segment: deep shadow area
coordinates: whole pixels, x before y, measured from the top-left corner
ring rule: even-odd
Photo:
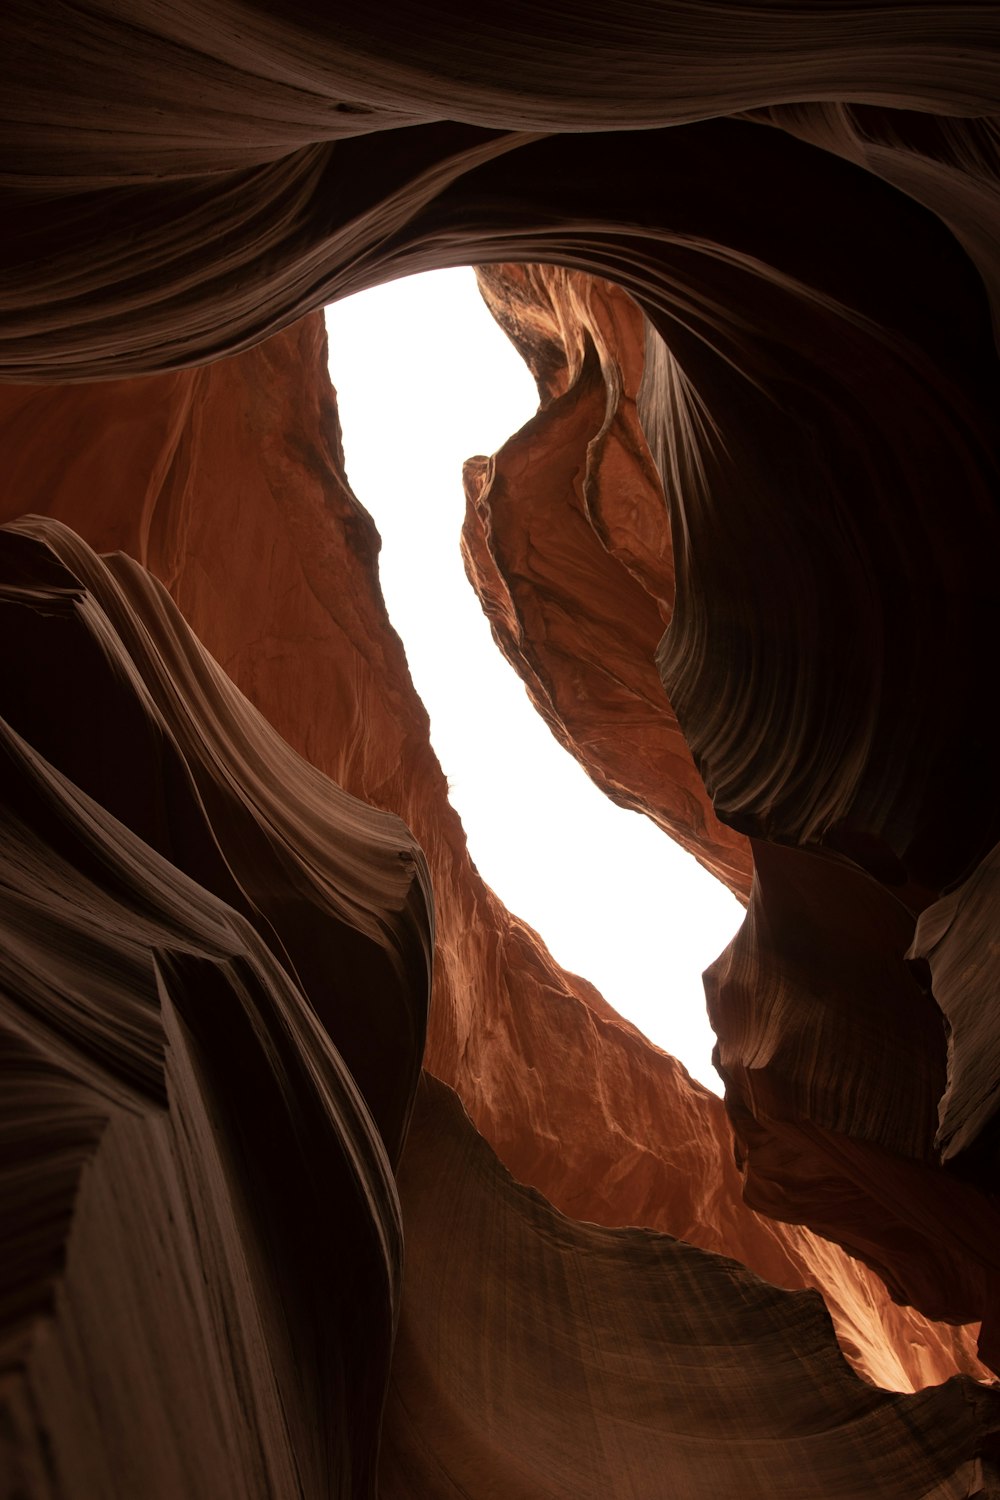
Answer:
[[[308,4],[35,8],[19,1],[5,12],[0,336],[4,654],[4,1114],[2,1312],[5,1457],[12,1495],[67,1497],[578,1495],[970,1497],[994,1494],[998,1364],[996,1134],[1000,1044],[994,992],[1000,809],[989,701],[997,651],[997,10],[993,5],[745,6],[698,0],[648,8],[514,7],[486,19],[386,4],[343,20]],[[413,270],[469,263],[540,386],[538,418],[467,477],[466,565],[496,636],[550,727],[608,793],[671,831],[748,903],[744,928],[707,974],[725,1107],[607,1010],[483,884],[469,859],[377,581],[377,534],[347,484],[318,311],[325,302]]]

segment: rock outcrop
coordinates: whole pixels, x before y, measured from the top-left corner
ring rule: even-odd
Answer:
[[[372,1494],[383,1423],[382,1494],[564,1493],[786,1494],[969,1497],[996,1491],[997,1404],[958,1324],[983,1319],[981,1354],[998,1366],[994,860],[1000,809],[983,701],[997,647],[995,79],[1000,20],[993,6],[667,6],[637,19],[589,5],[490,19],[389,7],[341,19],[228,3],[6,11],[0,356],[1,394],[3,485],[6,961],[4,1344],[8,1491],[33,1496]],[[676,834],[750,903],[744,929],[707,976],[726,1111],[548,955],[475,877],[377,588],[375,529],[346,486],[322,355],[321,302],[409,270],[482,261],[488,296],[540,379],[542,411],[492,462],[470,467],[466,557],[496,630],[550,724],[604,788]],[[823,1288],[846,1352],[870,1380],[918,1395],[890,1396],[848,1372],[807,1285]],[[545,260],[569,272],[496,268]]]
[[[932,1493],[985,1494],[979,1465],[961,1466],[980,1405],[991,1397],[957,1381],[910,1396],[887,1397],[854,1379],[830,1343],[828,1322],[815,1293],[779,1293],[732,1262],[643,1230],[608,1230],[562,1218],[541,1196],[514,1182],[502,1169],[443,1086],[427,1079],[422,1086],[399,1180],[408,1250],[403,1308],[386,1413],[382,1493],[402,1499],[502,1492],[517,1497],[697,1494],[708,1492],[731,1500],[780,1494],[907,1497]]]
[[[543,409],[497,456],[467,466],[466,564],[498,641],[557,734],[607,789],[656,818],[744,896],[740,843],[723,852],[707,798],[687,755],[668,752],[681,738],[669,705],[650,688],[648,664],[662,620],[661,669],[672,700],[681,701],[701,668],[718,690],[691,719],[689,741],[716,716],[722,745],[768,811],[753,845],[753,885],[748,922],[706,978],[720,1070],[736,1132],[747,1201],[771,1217],[807,1223],[874,1267],[899,1300],[951,1321],[986,1317],[984,1350],[994,1364],[998,1230],[993,1117],[996,1049],[984,991],[992,968],[992,855],[975,867],[984,837],[980,819],[954,801],[990,784],[969,762],[979,740],[926,723],[927,699],[903,706],[895,686],[863,685],[915,671],[923,638],[950,636],[958,655],[977,652],[991,593],[949,511],[932,516],[930,495],[916,535],[872,462],[867,472],[877,492],[859,509],[862,480],[838,490],[812,456],[815,499],[826,485],[828,502],[797,513],[782,492],[747,519],[742,546],[712,549],[718,527],[709,514],[728,484],[753,490],[753,462],[771,463],[767,448],[732,475],[721,424],[715,442],[669,349],[620,288],[556,268],[494,266],[479,274],[487,300],[536,373]],[[728,650],[706,657],[701,624],[675,643],[675,575],[665,519],[669,509],[677,554],[696,566],[699,552],[726,574],[710,616]],[[825,775],[829,799],[804,827],[775,793],[776,782],[816,795]],[[975,868],[961,891],[928,908],[961,857]],[[912,420],[889,410],[877,435],[855,417],[855,444],[884,442],[892,423]],[[700,761],[718,805],[725,776],[704,746]],[[956,718],[976,711],[962,661]],[[784,674],[810,637],[814,643],[796,686]],[[966,494],[985,539],[994,523],[987,505]],[[937,608],[904,587],[922,568]],[[758,818],[741,808],[724,812],[731,823],[754,830]],[[705,437],[695,468],[681,471],[685,446]],[[737,737],[738,701],[760,717]],[[890,779],[899,802],[893,843],[888,833]],[[809,733],[810,697],[830,733]],[[960,598],[950,570],[961,568],[973,591]],[[660,458],[649,461],[637,409]],[[835,612],[833,587],[857,604]],[[786,753],[795,736],[812,766]],[[886,349],[857,362],[858,373],[885,356]],[[865,779],[885,776],[877,794],[865,793]],[[904,382],[893,380],[887,405],[893,407]],[[934,952],[929,972],[914,961]],[[901,493],[919,494],[915,476]]]
[[[5,658],[4,791],[4,1227],[5,1494],[157,1495],[365,1493],[374,1484],[379,1422],[398,1311],[403,1239],[393,1176],[421,1059],[429,973],[429,892],[423,859],[401,822],[351,800],[287,747],[195,641],[159,584],[121,555],[104,564],[71,532],[40,519],[0,531]]]
[[[645,323],[636,305],[613,284],[561,268],[500,265],[480,270],[480,285],[490,310],[526,360],[539,387],[540,412],[494,456],[468,461],[465,472],[468,507],[462,542],[466,568],[504,653],[521,675],[540,714],[603,790],[617,802],[649,816],[747,902],[752,864],[746,839],[718,821],[655,669],[656,651],[672,611],[675,584],[672,548],[662,484],[641,428],[637,400],[645,367]]]
[[[561,970],[535,935],[478,878],[429,740],[428,724],[384,609],[377,580],[378,534],[346,483],[319,315],[242,356],[198,370],[134,381],[0,390],[3,444],[11,466],[10,514],[47,509],[100,549],[120,548],[162,578],[187,620],[240,687],[291,745],[352,795],[402,816],[424,849],[435,895],[434,997],[424,1063],[459,1092],[474,1122],[518,1179],[541,1190],[562,1212],[607,1226],[644,1225],[739,1259],[780,1286],[823,1290],[846,1350],[869,1379],[903,1390],[977,1368],[968,1333],[933,1325],[892,1305],[882,1287],[829,1244],[800,1229],[771,1223],[745,1208],[722,1105],[616,1015],[586,982]],[[405,1100],[413,1079],[392,1079],[385,1047],[398,1049],[407,1030],[368,1013],[377,1047],[361,1076],[373,1107],[391,1088]],[[135,500],[104,515],[92,501],[114,486]],[[55,728],[41,747],[62,769],[83,779],[73,763],[60,762]],[[91,793],[126,783],[111,760]],[[54,429],[71,435],[73,465],[48,440]],[[292,952],[300,977],[313,977]]]

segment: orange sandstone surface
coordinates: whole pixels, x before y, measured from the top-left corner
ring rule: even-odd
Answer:
[[[434,986],[424,1066],[457,1090],[475,1124],[517,1179],[537,1188],[573,1218],[611,1226],[641,1224],[738,1259],[776,1285],[822,1289],[846,1352],[869,1378],[892,1389],[916,1389],[961,1369],[981,1373],[968,1332],[932,1323],[893,1304],[879,1281],[835,1246],[803,1229],[772,1222],[745,1208],[724,1106],[610,1008],[587,982],[560,970],[536,934],[507,910],[477,875],[430,743],[427,717],[408,676],[404,651],[385,614],[377,577],[378,533],[346,482],[321,316],[317,315],[245,355],[190,372],[81,387],[8,389],[0,393],[15,513],[45,511],[79,531],[98,551],[122,550],[161,579],[200,640],[284,739],[348,793],[403,817],[425,853],[434,894]],[[75,457],[72,468],[56,457],[51,431],[64,433]],[[370,1065],[377,1075],[394,1040],[389,1027]],[[665,710],[651,707],[651,740],[664,735]],[[112,514],[106,498],[112,491],[131,499]]]
[[[616,10],[594,0],[461,12],[448,0],[353,9],[235,0],[39,6],[12,0],[0,20],[0,457],[0,763],[2,767],[0,1196],[0,1488],[13,1500],[422,1497],[977,1500],[1000,1494],[1000,1234],[996,951],[1000,798],[990,704],[1000,630],[998,8],[990,4],[760,4],[698,0]],[[705,977],[725,1102],[699,1088],[552,956],[476,876],[378,587],[376,529],[347,484],[319,308],[408,271],[477,264],[485,297],[539,381],[540,412],[495,455],[468,464],[465,562],[499,642],[556,736],[608,794],[673,834],[747,903],[745,924]]]
[[[751,861],[746,840],[718,821],[655,669],[656,650],[672,611],[674,587],[673,553],[663,489],[641,427],[636,401],[644,370],[645,323],[635,304],[612,284],[557,267],[483,267],[478,276],[488,307],[528,363],[539,387],[539,415],[490,459],[469,460],[465,472],[468,506],[463,545],[467,571],[490,619],[498,644],[526,682],[532,700],[558,738],[613,800],[647,814],[746,901],[750,887]]]

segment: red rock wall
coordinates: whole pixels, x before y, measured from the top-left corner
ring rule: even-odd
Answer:
[[[876,461],[841,491],[834,488],[835,450],[801,451],[794,472],[774,445],[751,451],[747,433],[735,466],[722,420],[697,395],[670,350],[620,288],[555,268],[492,267],[482,275],[486,299],[537,375],[543,411],[495,456],[467,472],[466,564],[499,642],[561,739],[613,793],[630,777],[631,800],[692,844],[704,840],[702,857],[743,894],[739,873],[721,857],[710,804],[690,761],[666,759],[678,722],[644,676],[661,615],[660,672],[688,726],[716,805],[729,823],[771,835],[755,839],[750,914],[739,936],[707,975],[710,1010],[749,1203],[771,1217],[810,1224],[876,1269],[899,1300],[951,1321],[986,1317],[982,1347],[992,1361],[998,1228],[987,1080],[995,1078],[992,1030],[972,998],[986,981],[992,912],[987,860],[963,887],[963,917],[938,958],[940,1002],[914,958],[928,951],[914,924],[961,858],[975,859],[990,826],[956,804],[989,788],[973,768],[976,753],[955,726],[929,725],[926,694],[902,704],[898,681],[949,640],[976,641],[991,593],[951,513],[931,513],[933,468],[954,446],[927,455],[919,478],[903,440],[903,508]],[[895,405],[909,371],[852,418],[852,461],[925,409],[927,424],[964,420],[958,406],[931,408],[926,384],[902,417]],[[824,348],[836,378],[835,350],[859,383],[895,353],[888,334],[863,354],[864,325],[836,332],[844,316],[829,308]],[[951,1115],[976,1110],[959,1152],[935,1141],[939,1103],[946,1144]],[[976,714],[964,662],[948,679],[959,722]],[[771,472],[814,489],[808,513],[792,511]],[[920,919],[924,933],[951,922],[958,896],[948,896]],[[725,764],[765,813],[732,806]],[[975,492],[967,495],[971,525],[990,531],[993,520]],[[962,1002],[950,951],[961,951],[971,995]],[[769,337],[802,342],[776,308]],[[971,595],[959,598],[951,572],[964,558]],[[937,608],[906,588],[922,571]],[[782,416],[794,434],[795,393],[782,395]],[[652,465],[636,413],[637,403],[660,461]],[[743,362],[772,380],[759,348]],[[676,579],[691,601],[675,619]],[[714,572],[717,593],[704,583],[702,558]],[[923,504],[919,527],[905,508]],[[971,1035],[984,1050],[972,1065]]]
[[[11,512],[49,510],[100,548],[118,545],[162,578],[190,623],[236,682],[291,745],[352,794],[403,816],[425,852],[435,895],[434,995],[425,1059],[426,1067],[457,1088],[475,1123],[513,1173],[575,1218],[612,1226],[641,1224],[737,1258],[777,1285],[823,1289],[848,1353],[872,1380],[906,1390],[976,1366],[969,1337],[893,1307],[878,1282],[809,1232],[771,1223],[744,1208],[723,1105],[614,1014],[592,987],[559,969],[535,934],[505,909],[475,873],[428,736],[428,726],[376,582],[377,532],[344,481],[336,410],[325,367],[325,336],[319,315],[245,356],[197,371],[81,387],[10,387],[0,393],[4,446],[11,460]],[[389,1093],[385,1049],[399,1044],[388,1018],[363,1088],[372,1108]],[[116,516],[91,515],[91,497],[112,487],[136,498]],[[53,430],[67,433],[73,466],[50,443]]]
[[[424,848],[438,900],[437,973],[426,1055],[515,1174],[579,1218],[716,1236],[777,1281],[822,1281],[860,1367],[891,1385],[935,1377],[968,1359],[964,1337],[887,1307],[880,1285],[825,1241],[751,1214],[738,1197],[839,1239],[934,1317],[984,1320],[982,1352],[996,1363],[996,1134],[990,873],[1000,814],[986,710],[996,655],[996,109],[997,13],[992,6],[669,6],[627,17],[585,4],[475,21],[442,5],[341,16],[240,4],[37,9],[17,1],[4,12],[0,374],[40,383],[7,392],[3,513],[60,516],[98,548],[120,547],[168,584],[181,616],[126,563],[104,569],[71,539],[9,542],[8,604],[33,624],[10,699],[33,741],[9,740],[12,1004],[5,1012],[14,1138],[31,1121],[35,1188],[14,1154],[10,1430],[28,1494],[370,1493],[398,1287],[397,1158],[419,1063],[429,923],[417,914],[420,860],[400,830],[316,787],[198,654],[182,618],[291,744],[365,803],[401,811]],[[330,396],[301,378],[322,363],[318,321],[294,322],[327,299],[420,267],[495,262],[555,262],[617,282],[645,313],[643,384],[635,388],[637,328],[605,292],[550,296],[543,276],[522,277],[511,327],[536,360],[547,403],[535,433],[504,450],[492,493],[473,470],[469,563],[549,722],[611,793],[674,829],[750,900],[746,925],[709,980],[740,1175],[722,1109],[620,1023],[475,881],[374,583],[374,532],[342,483]],[[906,1410],[873,1392],[874,1427],[855,1421],[857,1386],[836,1378],[822,1434],[806,1415],[760,1484],[833,1495],[989,1493],[990,1402],[959,1383]],[[430,1280],[465,1332],[472,1432],[439,1368],[421,1389],[424,1445],[387,1445],[386,1492],[429,1489],[427,1454],[466,1489],[494,1489],[524,1415],[466,1331],[495,1300],[451,1277]],[[578,554],[579,681],[628,743],[626,757],[579,714],[544,587],[512,582],[526,539],[511,489],[528,479],[529,525],[555,533],[524,456],[532,450]],[[575,1231],[566,1276],[546,1254],[518,1257],[560,1295],[526,1303],[535,1388],[585,1387],[606,1353],[578,1342],[580,1309],[619,1304],[581,1271],[595,1244]],[[702,1466],[672,1471],[682,1492],[726,1492],[726,1459],[698,1416],[672,1434],[701,1442]],[[629,1366],[682,1400],[685,1360],[650,1364],[641,1314]],[[463,1222],[487,1218],[511,1187],[477,1145],[469,1173],[494,1185]],[[539,1434],[539,1461],[574,1493],[576,1452]],[[332,863],[304,836],[331,797],[339,810]],[[341,1162],[343,1248],[316,1162]],[[638,1451],[611,1471],[631,1493],[647,1484]],[[128,1046],[118,1040],[98,978],[110,975]],[[657,488],[638,424],[662,481],[671,537],[656,528]],[[239,1040],[240,1079],[229,1074],[223,1016]],[[650,674],[652,636],[670,621],[656,655],[669,713]],[[553,1239],[554,1222],[532,1209],[530,1235]],[[338,953],[336,984],[310,955]],[[405,1379],[389,1413],[416,1409]]]
[[[609,1230],[563,1218],[542,1197],[512,1180],[467,1124],[457,1099],[428,1077],[421,1088],[399,1184],[409,1244],[403,1310],[387,1406],[382,1475],[384,1495],[401,1498],[489,1493],[498,1485],[518,1500],[571,1493],[593,1499],[611,1493],[698,1495],[706,1489],[729,1500],[770,1496],[790,1485],[788,1431],[796,1432],[792,1493],[903,1497],[926,1493],[939,1477],[961,1493],[982,1493],[976,1467],[954,1469],[952,1454],[963,1453],[978,1398],[957,1382],[908,1397],[887,1397],[855,1381],[830,1347],[827,1320],[814,1293],[779,1294],[732,1262],[639,1229]],[[919,1448],[929,1435],[933,1468]]]
[[[674,566],[665,497],[638,418],[637,398],[644,368],[644,324],[637,307],[612,284],[558,268],[501,265],[480,270],[480,285],[494,316],[525,358],[539,386],[540,412],[496,456],[466,464],[467,514],[462,544],[468,574],[483,603],[499,645],[524,680],[533,701],[559,739],[614,801],[647,814],[746,902],[752,865],[746,840],[718,821],[655,669],[656,650],[673,608]]]

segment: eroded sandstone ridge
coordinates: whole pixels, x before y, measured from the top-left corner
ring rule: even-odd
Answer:
[[[671,614],[675,589],[673,551],[662,484],[644,435],[637,400],[645,366],[645,321],[635,303],[612,283],[556,267],[501,265],[480,269],[480,285],[490,310],[526,360],[539,387],[540,413],[497,454],[466,463],[467,518],[462,540],[466,567],[503,651],[525,681],[533,701],[556,735],[613,800],[648,815],[747,901],[752,867],[747,839],[718,821],[656,671],[656,651]]]
[[[901,1390],[976,1369],[966,1337],[892,1306],[876,1279],[806,1231],[770,1223],[744,1208],[722,1105],[617,1018],[585,983],[557,969],[541,943],[477,879],[428,741],[426,721],[382,606],[375,569],[378,535],[344,482],[319,315],[244,356],[199,370],[145,380],[70,387],[8,387],[2,394],[5,445],[21,506],[50,508],[103,546],[116,545],[159,573],[228,671],[288,737],[351,792],[402,811],[424,845],[436,895],[435,992],[426,1062],[460,1092],[476,1124],[515,1173],[575,1217],[612,1226],[641,1224],[738,1258],[778,1285],[822,1287],[846,1349],[869,1378]],[[364,1091],[387,1149],[396,1156],[420,1052],[430,927],[410,900],[416,930],[402,975],[399,937],[380,958],[384,928],[412,880],[404,833],[391,830],[388,871],[400,894],[365,869],[379,826],[359,803],[340,832],[330,832],[330,812],[353,806],[314,780],[193,643],[158,591],[123,556],[106,571],[67,534],[38,521],[15,531],[14,636],[25,652],[7,690],[13,726],[103,808],[252,922],[306,988],[299,1003],[318,1016]],[[71,648],[74,595],[100,588],[99,651]],[[132,710],[107,640],[111,625],[157,704]],[[114,1381],[114,1335],[81,1376],[84,1390]],[[92,502],[115,481],[135,497],[133,505],[103,518]],[[91,1415],[87,1464],[128,1465],[135,1454],[101,1450]],[[171,753],[155,730],[153,772],[141,757],[152,726],[169,714]],[[312,917],[301,886],[320,872],[327,905]],[[56,456],[47,434],[72,431],[75,469]],[[56,1269],[71,1220],[68,1207],[47,1255]],[[182,793],[192,778],[205,812],[185,814]],[[132,1326],[126,1336],[135,1349],[158,1349],[152,1335]],[[25,589],[27,537],[42,579]],[[69,1134],[79,1156],[89,1162],[97,1141]],[[68,1242],[72,1267],[88,1265],[74,1231]],[[52,546],[83,578],[68,576],[48,560]],[[182,1486],[171,1463],[163,1470],[163,1494]],[[480,1367],[478,1400],[489,1400],[489,1371]],[[62,1471],[84,1463],[74,1446],[61,1461]],[[145,1452],[151,1435],[140,1421],[136,1441]],[[67,600],[53,624],[51,596]],[[407,1241],[410,1266],[423,1263]]]
[[[3,625],[6,646],[4,955],[5,1013],[4,1329],[6,1494],[361,1494],[373,1484],[379,1421],[398,1307],[403,1239],[393,1176],[422,1051],[429,961],[427,868],[404,825],[348,798],[286,746],[206,654],[151,576],[122,555],[103,563],[72,533],[53,522],[26,520],[0,532]],[[370,1042],[383,1033],[391,1043],[380,1058]]]
[[[227,4],[6,10],[0,373],[19,382],[2,390],[5,811],[4,1371],[4,1481],[10,1493],[46,1496],[581,1494],[956,1497],[995,1493],[996,1409],[965,1332],[923,1318],[983,1322],[981,1354],[997,1365],[996,1032],[992,1014],[998,800],[984,703],[996,653],[995,85],[999,15],[993,6],[746,7],[690,3],[642,12],[508,10],[500,21],[382,6],[349,18]],[[484,272],[490,297],[540,379],[541,414],[490,466],[472,466],[467,557],[496,629],[552,727],[609,792],[672,830],[749,901],[745,928],[708,976],[726,1110],[608,1010],[476,879],[377,587],[375,529],[345,484],[318,316],[294,320],[327,299],[415,268],[469,262],[554,262],[603,280],[533,270]],[[815,1294],[821,1287],[853,1363],[892,1396],[848,1371]]]
[[[992,971],[996,854],[983,858],[981,821],[955,804],[991,785],[974,766],[980,741],[928,723],[926,695],[904,707],[891,677],[914,669],[922,639],[949,637],[961,658],[978,651],[992,596],[949,511],[932,517],[930,494],[918,536],[875,465],[834,491],[828,454],[798,460],[813,485],[805,513],[792,510],[792,491],[764,489],[770,466],[790,484],[796,476],[767,448],[732,475],[723,427],[713,438],[672,352],[619,287],[558,268],[496,265],[479,272],[487,301],[534,371],[542,400],[540,414],[491,458],[467,464],[466,566],[499,642],[558,736],[611,794],[649,813],[745,897],[746,845],[713,820],[710,793],[730,824],[754,830],[750,910],[742,932],[705,978],[748,1202],[775,1218],[806,1222],[876,1268],[899,1299],[949,1320],[985,1316],[984,1351],[995,1364],[997,1205],[994,1166],[996,1047],[984,991]],[[706,609],[678,560],[696,563],[700,549],[721,579],[710,615],[721,644],[707,661],[678,609]],[[885,376],[892,399],[853,413],[853,455],[913,419],[893,409],[901,388],[913,406],[929,397]],[[889,338],[854,324],[846,332],[845,368],[858,383],[893,352]],[[713,553],[714,509],[727,483],[738,486],[746,530]],[[685,704],[698,668],[730,702],[725,720],[716,700]],[[726,767],[739,764],[747,802],[726,809]],[[671,708],[676,704],[698,758],[707,782],[700,783]],[[994,516],[975,496],[963,495],[985,534],[992,535]],[[970,873],[960,889],[935,902],[963,858]],[[668,698],[652,689],[648,662],[657,651]],[[683,454],[699,433],[710,438],[685,476]],[[839,313],[826,309],[832,325],[821,345],[832,364]],[[923,594],[905,593],[925,547]],[[917,446],[930,474],[941,456],[925,440]],[[954,572],[963,562],[972,595],[957,593]],[[797,735],[814,767],[800,765],[789,748]],[[779,408],[793,433],[797,392]],[[946,783],[934,755],[946,755],[958,788]],[[803,826],[800,794],[818,799],[825,790]],[[888,754],[880,771],[880,737],[901,747]],[[765,800],[768,777],[788,800]],[[661,460],[654,466],[642,438],[644,427]],[[975,713],[973,701],[960,694],[959,716]],[[756,481],[761,506],[745,515]],[[806,664],[799,633],[816,646]],[[876,348],[854,351],[862,332]],[[742,743],[730,730],[747,716]],[[810,734],[811,712],[827,727]],[[903,493],[920,498],[915,475]],[[835,587],[854,603],[836,607]]]

